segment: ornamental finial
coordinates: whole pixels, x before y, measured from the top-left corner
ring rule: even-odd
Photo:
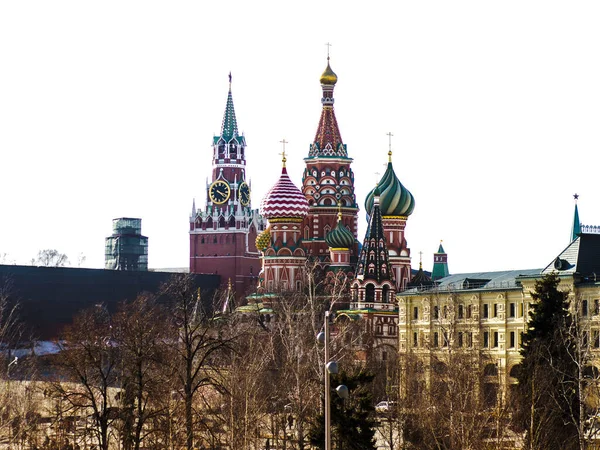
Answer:
[[[577,201],[579,197],[579,196],[576,192],[573,196],[574,199],[577,204]]]
[[[342,204],[340,200],[337,205],[338,205],[338,222],[341,222],[342,218],[342,212],[341,208]]]
[[[420,260],[419,265],[419,269],[422,270],[422,258],[423,252],[421,251],[419,252]]]
[[[279,142],[282,143],[283,148],[281,153],[279,154],[282,155],[282,167],[285,168],[286,166],[286,161],[287,161],[285,153],[285,144],[288,143],[284,138],[283,140]]]
[[[229,89],[231,90],[232,77],[231,70],[229,73]]]
[[[330,58],[330,48],[332,45],[332,44],[328,42],[325,44],[327,47],[327,59],[329,62]]]
[[[393,134],[390,132],[387,133],[389,140],[389,149],[388,154],[390,164],[392,161],[392,138]]]

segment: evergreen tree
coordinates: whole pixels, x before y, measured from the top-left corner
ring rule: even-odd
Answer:
[[[330,394],[331,404],[331,436],[332,448],[338,450],[365,450],[376,449],[374,436],[375,432],[374,411],[372,396],[369,387],[375,377],[372,373],[361,371],[353,375],[344,372],[331,376],[331,390]],[[311,443],[319,449],[323,449],[325,440],[324,425],[324,415],[318,415],[310,435]],[[350,392],[350,397],[344,401],[337,394],[335,388],[341,384],[346,385]]]
[[[577,363],[573,358],[577,344],[570,330],[572,322],[566,293],[558,290],[559,276],[553,273],[536,282],[532,297],[536,301],[533,305],[527,330],[523,337],[522,366],[517,375],[519,383],[517,387],[518,422],[526,433],[526,449],[563,450],[578,448],[578,376]]]

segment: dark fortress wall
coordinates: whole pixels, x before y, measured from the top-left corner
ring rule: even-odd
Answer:
[[[167,282],[174,273],[162,272],[130,271],[116,271],[112,270],[0,265],[0,290],[8,288],[9,304],[19,303],[19,317],[24,324],[26,329],[33,333],[34,338],[48,340],[60,337],[61,331],[65,325],[70,323],[78,312],[97,304],[105,304],[111,313],[117,310],[118,304],[126,300],[132,300],[141,292],[157,293],[163,283]],[[201,288],[203,303],[210,304],[220,282],[220,275],[192,274],[197,288]]]

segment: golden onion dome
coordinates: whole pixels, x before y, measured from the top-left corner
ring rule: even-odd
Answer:
[[[336,84],[338,79],[337,76],[332,70],[330,66],[328,61],[327,67],[320,77],[320,83],[324,85],[334,85]]]
[[[267,227],[265,230],[258,235],[255,242],[256,244],[257,249],[264,252],[270,245],[271,241],[270,240],[270,227]]]

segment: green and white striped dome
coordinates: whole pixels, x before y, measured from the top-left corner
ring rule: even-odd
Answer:
[[[408,216],[413,212],[415,205],[415,201],[413,196],[402,184],[394,172],[391,160],[391,152],[389,152],[390,159],[386,170],[377,187],[372,190],[367,196],[365,202],[365,207],[368,214],[372,210],[375,196],[375,189],[379,188],[380,194],[380,210],[382,216]]]

